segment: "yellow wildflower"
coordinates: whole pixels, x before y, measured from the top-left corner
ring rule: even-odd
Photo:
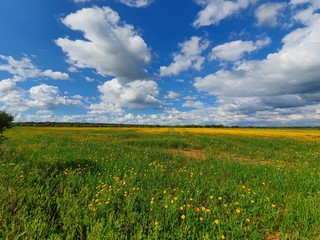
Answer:
[[[214,219],[214,222],[217,226],[219,224],[219,220],[217,218],[215,221]]]
[[[187,217],[185,215],[181,215],[181,219],[183,220]]]

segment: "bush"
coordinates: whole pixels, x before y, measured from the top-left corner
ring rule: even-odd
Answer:
[[[3,136],[3,132],[7,129],[12,127],[12,123],[14,119],[14,116],[10,115],[12,114],[7,113],[4,111],[0,111],[0,143],[6,138]]]

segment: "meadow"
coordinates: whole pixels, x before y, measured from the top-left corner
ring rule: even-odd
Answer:
[[[0,156],[0,239],[320,239],[320,130],[286,129],[217,129],[195,128],[130,128],[16,127],[5,132],[8,139],[1,145]]]

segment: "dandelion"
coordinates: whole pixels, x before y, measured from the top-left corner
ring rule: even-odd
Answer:
[[[180,207],[181,212],[184,208],[185,207]]]
[[[217,198],[219,199],[217,200],[222,201],[222,197],[221,196]]]
[[[203,218],[201,217],[198,219],[201,221],[203,221]]]
[[[217,226],[219,224],[219,220],[217,218],[215,221],[214,219],[214,222]]]
[[[163,207],[167,209],[168,207],[168,205],[163,205],[165,206]]]
[[[209,209],[204,210],[208,213],[210,213],[212,211]]]
[[[223,235],[222,234],[221,239],[224,239],[227,238]]]
[[[158,223],[160,222],[156,221],[154,222],[155,226],[158,226],[160,224]]]
[[[251,222],[251,221],[248,217],[246,220],[247,223]]]
[[[241,210],[240,209],[236,209],[236,213],[239,214],[241,213]]]
[[[274,208],[277,206],[274,204],[272,204],[271,207]]]
[[[253,200],[251,200],[252,205],[254,203],[256,202]]]
[[[212,201],[214,197],[212,196],[209,197]]]
[[[186,216],[185,215],[181,215],[181,219],[184,220],[185,220]]]

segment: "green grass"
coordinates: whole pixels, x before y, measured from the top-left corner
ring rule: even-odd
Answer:
[[[224,239],[320,239],[320,144],[315,141],[302,141],[298,139],[225,134],[199,134],[170,130],[157,133],[150,132],[142,134],[138,129],[105,128],[97,129],[16,127],[6,132],[8,139],[1,145],[0,172],[0,239]]]

